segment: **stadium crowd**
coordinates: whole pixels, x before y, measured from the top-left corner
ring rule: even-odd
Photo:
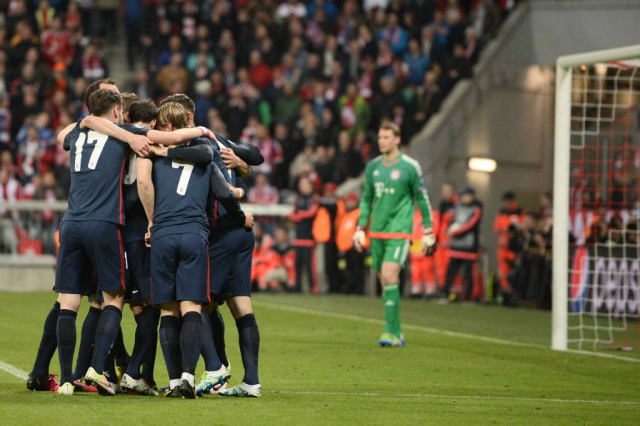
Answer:
[[[267,161],[253,170],[253,178],[249,181],[248,202],[262,205],[294,202],[294,213],[287,218],[261,217],[254,271],[256,288],[300,290],[305,274],[311,290],[317,291],[313,246],[324,242],[324,269],[331,292],[363,293],[365,255],[353,251],[351,236],[357,219],[359,195],[353,191],[343,198],[336,197],[336,187],[360,176],[366,162],[377,154],[376,131],[381,123],[392,121],[401,127],[404,146],[435,112],[458,81],[469,77],[483,47],[497,33],[500,23],[515,1],[467,0],[261,1],[98,1],[94,1],[14,0],[0,6],[0,195],[5,200],[32,199],[50,201],[66,199],[69,185],[69,156],[54,139],[60,129],[88,114],[82,98],[88,83],[109,75],[109,65],[101,44],[118,36],[118,9],[122,6],[128,64],[133,78],[128,89],[143,99],[161,100],[174,93],[188,93],[196,101],[195,125],[203,125],[238,142],[259,146]],[[56,212],[19,213],[3,210],[1,252],[54,253],[53,235],[60,217]],[[446,259],[435,260],[438,279],[425,278],[423,288],[414,283],[413,293],[430,293],[432,284],[445,284]],[[442,201],[454,209],[455,191],[444,191]]]

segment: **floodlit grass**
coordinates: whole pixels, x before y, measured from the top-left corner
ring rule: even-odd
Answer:
[[[0,424],[86,425],[119,424],[181,424],[321,424],[548,425],[637,425],[640,411],[640,363],[580,354],[554,352],[547,348],[550,341],[550,313],[464,304],[444,305],[417,300],[403,300],[402,313],[408,347],[402,348],[379,348],[376,341],[382,331],[382,307],[379,299],[337,296],[257,295],[253,302],[261,334],[260,377],[263,388],[262,399],[227,399],[210,395],[195,401],[121,395],[110,398],[87,393],[64,398],[51,392],[28,392],[24,381],[0,369]],[[42,324],[56,296],[51,293],[0,293],[0,361],[27,372],[31,369],[41,334]],[[232,386],[243,378],[235,326],[226,308],[222,307],[227,327],[227,349],[232,367]],[[123,329],[128,350],[132,349],[135,323],[130,312],[125,310]],[[161,386],[168,381],[159,348],[155,376]],[[89,305],[84,302],[78,317],[78,331]],[[57,354],[51,364],[51,373],[59,372]],[[638,361],[638,354],[614,353]],[[200,361],[198,375],[203,367]]]

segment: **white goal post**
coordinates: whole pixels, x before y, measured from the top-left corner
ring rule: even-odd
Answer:
[[[568,350],[569,313],[570,253],[569,231],[571,227],[570,220],[570,196],[572,173],[576,168],[571,159],[572,151],[572,119],[575,124],[581,120],[585,122],[597,120],[586,116],[572,117],[572,108],[576,109],[576,103],[572,99],[575,89],[576,82],[572,82],[572,73],[582,71],[582,78],[586,79],[585,75],[595,80],[598,76],[597,66],[601,67],[600,75],[607,79],[611,75],[604,66],[609,67],[613,63],[619,64],[631,59],[640,58],[640,45],[558,57],[556,70],[555,137],[554,155],[553,218],[552,325],[552,350]],[[617,95],[611,95],[616,102],[605,107],[614,115],[618,105]],[[600,106],[591,104],[584,100],[586,110],[588,106],[597,111],[597,119],[600,120]],[[587,67],[593,67],[594,71],[590,75]],[[632,78],[640,78],[640,71],[636,74]],[[585,99],[589,88],[584,87]],[[629,97],[633,97],[634,93],[632,88]],[[597,327],[598,318],[594,319]],[[613,123],[607,125],[613,128]],[[601,137],[596,133],[595,138]]]

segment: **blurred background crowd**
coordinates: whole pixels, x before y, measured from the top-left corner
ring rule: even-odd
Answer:
[[[471,78],[474,64],[516,2],[512,0],[284,0],[173,0],[16,0],[0,2],[0,199],[8,202],[24,199],[49,201],[66,200],[69,183],[69,156],[54,139],[60,129],[88,114],[82,98],[88,83],[104,77],[116,78],[121,89],[158,102],[172,93],[188,93],[196,102],[195,122],[240,142],[259,146],[266,161],[254,169],[246,201],[259,205],[286,204],[295,206],[289,217],[260,217],[253,271],[256,290],[319,291],[316,259],[320,259],[324,292],[363,293],[369,255],[355,252],[350,241],[358,216],[359,178],[367,161],[377,155],[377,128],[388,120],[401,127],[404,151],[460,79]],[[517,207],[514,194],[505,194],[505,219],[496,218],[500,289],[545,306],[550,267],[551,196],[542,197],[539,212],[527,213]],[[1,209],[0,250],[5,253],[52,253],[60,212],[41,210],[31,213]],[[458,201],[456,186],[447,183],[439,194],[437,187],[430,190],[442,254],[426,261],[412,256],[407,292],[415,296],[436,295],[445,282],[447,263],[447,220]],[[458,277],[452,290],[463,293],[467,283]],[[322,244],[322,256],[313,253],[317,244]],[[477,272],[473,279],[488,279]],[[470,300],[474,294],[461,294]]]

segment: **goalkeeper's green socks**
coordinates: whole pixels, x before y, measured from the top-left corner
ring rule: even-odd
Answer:
[[[386,325],[385,332],[388,332],[400,337],[402,333],[399,313],[400,305],[400,293],[398,284],[384,284],[382,296],[386,319]]]

